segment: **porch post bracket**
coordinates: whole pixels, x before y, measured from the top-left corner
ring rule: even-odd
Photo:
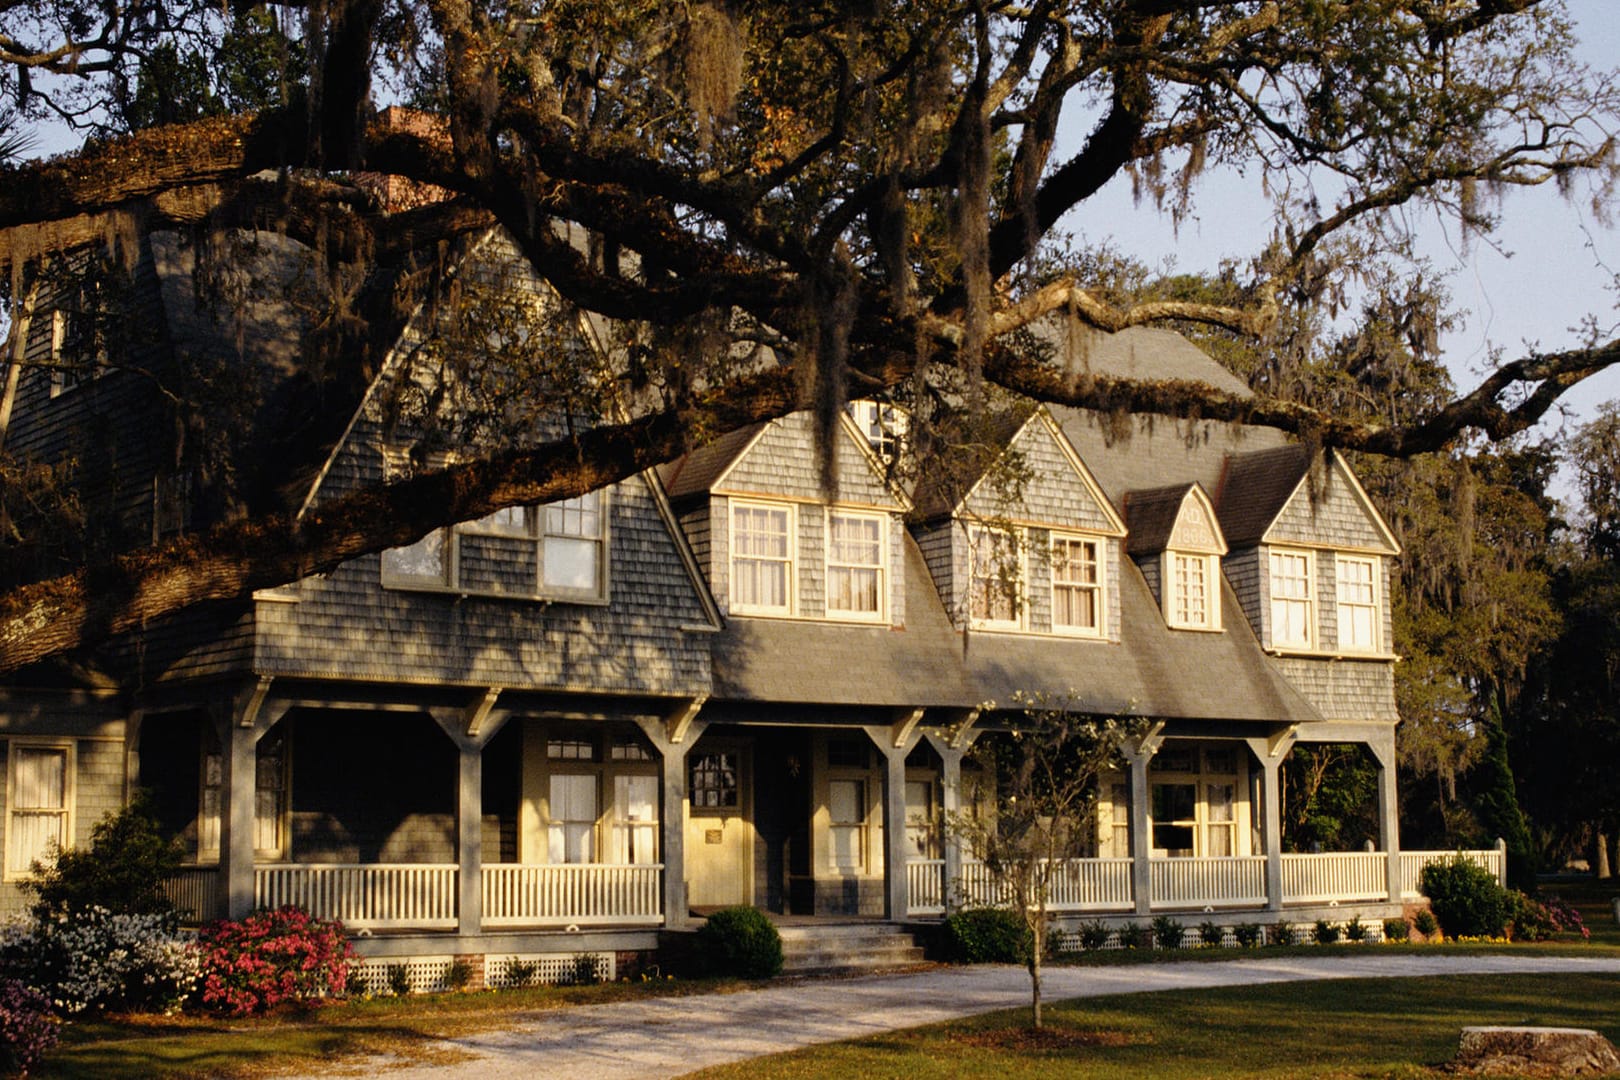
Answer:
[[[250,729],[256,726],[262,708],[274,680],[273,676],[261,675],[252,690],[248,692],[246,701],[237,712],[237,726]]]
[[[1267,738],[1267,751],[1270,757],[1278,758],[1291,749],[1297,737],[1297,725],[1291,725]]]
[[[964,750],[971,746],[980,733],[973,728],[982,712],[981,708],[972,708],[965,711],[958,723],[947,732],[946,741],[949,748]]]
[[[922,707],[909,710],[900,710],[896,720],[892,727],[892,740],[894,748],[899,749],[908,748],[913,741],[916,730],[927,710]]]
[[[708,694],[699,694],[678,706],[666,716],[664,723],[665,734],[670,745],[677,745],[683,743],[690,732],[694,721],[708,700]]]
[[[1166,726],[1166,721],[1161,720],[1152,722],[1137,742],[1135,750],[1131,752],[1134,757],[1150,758],[1154,756],[1163,744],[1164,738],[1162,734]]]
[[[502,691],[502,687],[488,687],[483,694],[466,709],[464,721],[464,730],[467,737],[475,740],[479,738]]]

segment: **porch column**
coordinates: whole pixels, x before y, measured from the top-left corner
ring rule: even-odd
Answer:
[[[1379,845],[1388,858],[1387,876],[1388,898],[1391,903],[1399,903],[1402,899],[1401,853],[1398,832],[1398,793],[1396,769],[1396,756],[1393,728],[1377,739],[1368,742],[1367,747],[1378,763],[1377,791],[1379,806]]]
[[[906,833],[906,758],[920,740],[922,734],[917,729],[925,710],[920,709],[900,711],[891,727],[868,726],[864,729],[884,757],[886,766],[883,803],[883,816],[886,919],[890,921],[903,921],[909,913],[909,899]]]
[[[482,790],[482,764],[484,748],[509,718],[510,711],[496,708],[501,689],[490,687],[464,706],[439,706],[427,710],[456,747],[458,758],[457,805],[457,933],[462,936],[476,936],[482,933],[482,833],[483,823]]]
[[[273,679],[263,676],[231,697],[216,702],[210,711],[215,722],[222,758],[220,831],[220,862],[217,880],[222,910],[228,919],[242,919],[255,908],[255,846],[257,770],[257,742],[288,711],[285,704],[276,709],[264,708]]]
[[[684,843],[688,793],[687,757],[692,746],[700,737],[709,722],[698,717],[707,697],[701,696],[680,703],[665,717],[638,716],[635,721],[660,755],[661,771],[660,845],[664,870],[662,899],[665,928],[680,929],[690,924],[690,917],[684,857]]]
[[[1292,747],[1295,741],[1291,728],[1280,735],[1263,738],[1250,738],[1245,740],[1259,765],[1262,777],[1262,811],[1264,818],[1262,833],[1265,846],[1267,911],[1281,911],[1283,898],[1281,844],[1281,816],[1279,771],[1282,758]]]
[[[1148,766],[1157,747],[1151,740],[1144,740],[1135,750],[1127,749],[1126,754],[1130,767],[1130,829],[1133,893],[1136,914],[1145,916],[1151,913],[1152,898],[1151,857],[1151,828],[1149,812],[1149,795]]]
[[[972,726],[979,713],[972,710],[952,732],[926,732],[925,737],[941,760],[941,809],[942,899],[947,915],[957,910],[963,898],[962,879],[962,848],[960,831],[957,824],[962,813],[961,767],[963,759],[981,732]]]

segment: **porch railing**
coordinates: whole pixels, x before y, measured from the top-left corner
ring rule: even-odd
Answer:
[[[945,862],[941,859],[908,859],[906,864],[908,913],[912,915],[930,915],[943,913],[945,909]]]
[[[1266,903],[1266,860],[1264,856],[1239,857],[1176,857],[1150,859],[1151,888],[1154,907],[1183,906],[1237,907],[1262,906]]]
[[[1052,868],[1048,884],[1048,910],[1055,912],[1107,911],[1129,909],[1133,902],[1130,859],[1092,859],[1065,859]],[[961,899],[965,906],[994,906],[1005,902],[1005,892],[999,890],[993,876],[980,860],[963,860],[960,887]]]
[[[482,867],[483,923],[486,927],[649,924],[663,921],[661,888],[662,864],[559,864],[543,865],[499,864]]]
[[[188,866],[180,868],[164,881],[164,892],[183,922],[188,925],[205,923],[220,918],[223,914],[219,904],[218,869],[214,866]]]
[[[1401,885],[1403,898],[1421,898],[1421,876],[1423,868],[1432,863],[1441,863],[1460,856],[1492,873],[1500,884],[1506,885],[1506,855],[1504,846],[1499,843],[1498,848],[1487,850],[1447,851],[1406,851],[1401,853]]]
[[[1388,897],[1388,854],[1380,852],[1313,853],[1285,853],[1282,857],[1283,902],[1382,901]]]
[[[261,866],[255,870],[255,906],[271,908],[293,903],[320,917],[340,920],[352,928],[383,929],[443,929],[457,926],[457,866],[453,864],[306,864],[298,865]]]

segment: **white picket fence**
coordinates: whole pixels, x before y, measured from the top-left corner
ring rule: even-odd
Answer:
[[[1267,902],[1265,856],[1198,857],[1150,859],[1152,906],[1261,907]]]
[[[266,909],[292,904],[323,918],[341,920],[346,926],[357,929],[450,929],[457,925],[457,888],[458,868],[456,864],[288,864],[258,867],[255,871],[255,905]]]
[[[1423,868],[1432,863],[1445,862],[1460,856],[1492,873],[1500,884],[1506,884],[1506,846],[1499,841],[1496,848],[1488,850],[1454,851],[1407,851],[1401,853],[1401,889],[1403,898],[1410,899],[1421,897],[1421,877]]]
[[[1388,875],[1389,857],[1380,851],[1313,854],[1283,854],[1282,859],[1283,901],[1317,903],[1374,901],[1387,899],[1389,887]]]

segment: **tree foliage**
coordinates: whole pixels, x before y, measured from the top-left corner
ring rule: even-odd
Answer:
[[[214,492],[215,531],[94,568],[10,593],[0,613],[0,671],[205,600],[236,597],[504,506],[572,495],[656,463],[722,431],[813,405],[825,434],[845,397],[882,393],[947,369],[978,385],[1104,410],[1222,418],[1275,425],[1324,443],[1399,455],[1440,448],[1468,430],[1503,439],[1536,421],[1568,387],[1613,362],[1620,346],[1605,341],[1504,361],[1472,391],[1426,398],[1411,412],[1344,411],[1340,403],[1405,401],[1402,370],[1368,363],[1354,340],[1318,357],[1334,393],[1302,402],[1294,336],[1361,297],[1387,316],[1378,332],[1434,348],[1424,274],[1405,259],[1404,215],[1436,210],[1471,233],[1489,234],[1501,190],[1547,183],[1609,195],[1616,84],[1572,60],[1570,28],[1556,0],[1278,4],[1270,0],[839,3],[372,0],[290,8],[142,0],[120,7],[25,0],[0,12],[0,92],[30,118],[53,117],[100,134],[142,129],[66,160],[22,165],[0,182],[0,247],[14,306],[52,253],[142,227],[181,225],[207,239],[245,224],[306,241],[324,280],[301,370],[312,421],[275,433],[275,446],[310,445],[341,426],[414,304],[440,292],[435,266],[462,241],[498,224],[554,297],[592,322],[621,393],[608,423],[407,482],[398,493],[363,492],[312,517],[262,498]],[[1098,253],[1070,251],[1062,231],[1106,184],[1129,183],[1169,215],[1192,212],[1204,172],[1240,168],[1274,198],[1276,221],[1209,291],[1158,281],[1150,295],[1126,296]],[[1167,321],[1258,344],[1255,400],[1188,384],[1069,377],[1020,329],[1055,312],[1103,330]],[[435,186],[449,196],[406,215],[377,215],[360,183],[366,175]],[[368,119],[369,101],[383,92],[436,112],[440,124],[390,126]],[[269,454],[295,476],[214,470],[253,493],[293,491],[298,456]]]

